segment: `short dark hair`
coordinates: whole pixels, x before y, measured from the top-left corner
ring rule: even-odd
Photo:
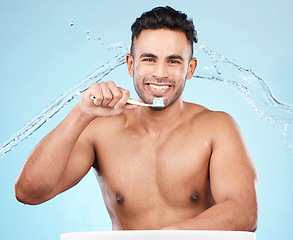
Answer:
[[[136,20],[131,27],[132,34],[131,43],[131,54],[133,51],[133,42],[135,38],[138,38],[142,30],[151,29],[151,30],[162,29],[164,28],[185,33],[187,40],[191,43],[192,55],[193,53],[193,42],[197,43],[198,39],[196,29],[195,31],[194,25],[192,19],[188,19],[186,14],[179,11],[177,11],[167,5],[166,7],[157,7],[147,12],[145,12],[138,18]]]

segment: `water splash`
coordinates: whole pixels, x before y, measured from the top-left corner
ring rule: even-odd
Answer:
[[[201,45],[195,49],[195,54],[199,61],[196,78],[207,80],[219,81],[235,88],[242,93],[249,104],[265,118],[269,119],[273,122],[283,122],[285,125],[285,133],[287,130],[287,124],[293,122],[293,106],[282,103],[273,97],[272,93],[265,81],[252,70],[241,66],[219,54],[211,50],[205,46]],[[11,151],[20,143],[30,136],[51,118],[53,117],[77,96],[83,93],[92,83],[101,81],[107,75],[116,68],[125,63],[125,56],[129,49],[129,45],[122,43],[117,44],[111,43],[108,49],[117,48],[122,48],[121,52],[112,60],[99,68],[74,87],[59,97],[49,105],[15,134],[15,135],[1,146],[0,153],[0,159],[7,153]],[[87,36],[90,31],[86,31]]]
[[[98,82],[102,79],[117,67],[125,63],[125,56],[129,49],[124,46],[123,50],[112,60],[107,63],[96,70],[88,76],[78,84],[69,90],[65,93],[61,95],[49,105],[38,114],[30,121],[24,126],[12,137],[1,146],[0,151],[0,159],[7,153],[11,151],[20,143],[26,139],[46,123],[49,119],[53,117],[69,103],[77,96],[81,94],[94,82]]]
[[[266,82],[252,70],[239,65],[234,61],[228,59],[220,54],[215,52],[203,45],[200,45],[195,51],[195,56],[199,59],[199,63],[203,62],[204,66],[197,66],[195,79],[196,78],[208,80],[219,81],[231,86],[241,92],[246,100],[256,111],[260,113],[261,117],[271,121],[273,123],[281,122],[289,124],[293,122],[293,105],[286,104],[281,102],[275,98]]]

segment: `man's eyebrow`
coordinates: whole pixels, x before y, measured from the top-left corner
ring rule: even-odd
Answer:
[[[140,58],[146,58],[144,57],[151,58],[157,58],[157,56],[153,54],[149,53],[142,53],[144,54],[140,55]]]
[[[144,54],[140,55],[140,58],[158,58],[158,56],[151,53],[142,53]],[[170,60],[171,59],[177,59],[183,61],[185,60],[179,55],[173,54],[174,55],[170,55],[166,57],[166,58]]]
[[[179,55],[171,55],[166,58],[168,59],[177,59],[183,61],[185,60]]]

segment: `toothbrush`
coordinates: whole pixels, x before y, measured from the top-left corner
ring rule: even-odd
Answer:
[[[153,104],[148,104],[140,102],[136,100],[134,100],[130,98],[129,98],[127,102],[127,104],[134,105],[144,106],[151,107],[164,107],[164,99],[162,98],[156,98],[153,100]],[[90,96],[90,99],[94,100],[95,98],[94,96]]]
[[[127,102],[128,104],[135,105],[143,106],[154,107],[164,107],[164,99],[162,98],[156,98],[153,100],[153,104],[148,104],[140,102],[136,100],[134,100],[130,98],[129,98]]]

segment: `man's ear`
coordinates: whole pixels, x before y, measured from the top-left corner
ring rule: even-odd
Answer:
[[[133,67],[133,58],[130,54],[126,54],[126,63],[128,68],[128,72],[131,77],[133,77],[133,72],[134,74]]]
[[[194,73],[197,66],[197,60],[196,58],[192,58],[189,63],[188,71],[187,73],[187,77],[185,78],[190,79],[192,78]]]

